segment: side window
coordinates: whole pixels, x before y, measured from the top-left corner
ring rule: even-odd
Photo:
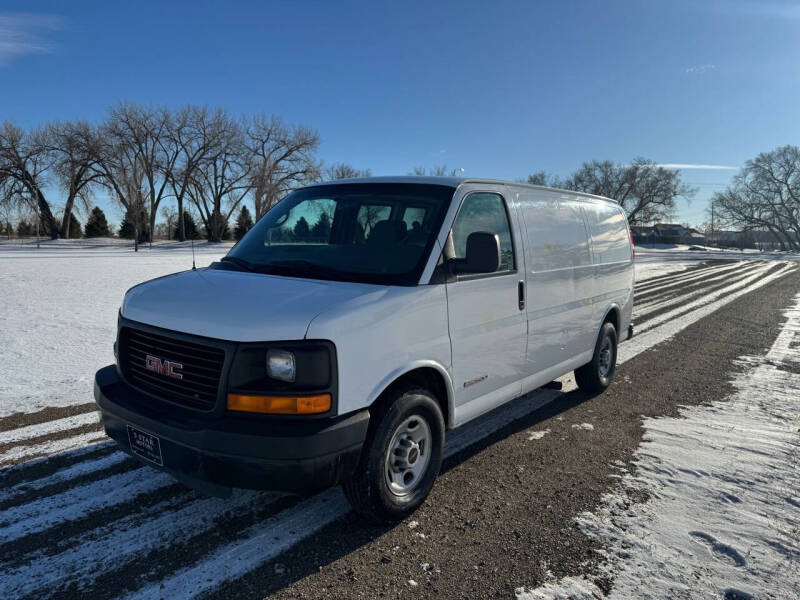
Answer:
[[[489,193],[472,193],[465,198],[452,229],[455,258],[466,258],[466,244],[468,236],[474,232],[487,232],[497,234],[500,242],[501,260],[499,271],[511,271],[515,269],[515,259],[507,212],[503,198],[499,194]]]

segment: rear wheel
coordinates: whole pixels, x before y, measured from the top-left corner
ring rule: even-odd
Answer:
[[[617,354],[617,333],[613,324],[606,322],[602,327],[598,336],[592,360],[574,371],[577,386],[583,391],[590,393],[602,393],[610,384],[614,377]]]
[[[356,512],[370,520],[382,522],[395,522],[411,514],[427,497],[439,472],[442,458],[445,430],[444,419],[436,399],[426,390],[418,388],[404,388],[393,393],[371,417],[371,425],[358,467],[354,476],[343,484],[344,494]]]

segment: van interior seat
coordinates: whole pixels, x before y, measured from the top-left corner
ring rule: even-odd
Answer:
[[[383,220],[376,223],[371,230],[367,242],[370,245],[383,246],[393,245],[405,238],[407,230],[407,224],[403,221],[397,221]]]

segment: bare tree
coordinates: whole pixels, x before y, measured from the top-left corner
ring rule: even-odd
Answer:
[[[783,146],[773,151],[759,154],[755,159],[748,161],[734,178],[732,185],[722,192],[716,193],[712,200],[721,220],[728,225],[745,231],[756,230],[768,230],[777,241],[782,249],[800,250],[800,149],[795,146]]]
[[[565,181],[559,183],[563,188],[604,196],[615,200],[624,207],[631,224],[644,223],[671,218],[675,209],[675,204],[678,197],[691,198],[697,191],[682,182],[678,171],[666,169],[647,159],[637,158],[630,164],[616,164],[610,161],[595,161],[584,163],[581,168]]]
[[[178,217],[179,213],[174,206],[164,205],[161,209],[161,214],[164,219],[166,230],[166,238],[170,241],[172,238],[172,233],[176,224],[178,223]]]
[[[0,184],[8,201],[29,205],[43,225],[44,232],[54,239],[58,237],[58,224],[45,197],[43,189],[47,182],[46,176],[53,163],[53,158],[49,151],[45,133],[42,129],[26,132],[6,120],[0,128]]]
[[[522,182],[532,185],[536,185],[556,188],[562,186],[561,181],[555,176],[544,171],[539,171],[529,175],[526,179],[521,181]]]
[[[370,177],[372,174],[370,169],[366,169],[360,170],[346,163],[335,163],[325,168],[324,173],[324,178],[326,181],[330,181],[353,178],[366,177]]]
[[[409,174],[417,176],[460,176],[464,169],[459,168],[450,168],[445,165],[440,165],[426,169],[425,167],[419,166],[414,167]]]
[[[131,149],[135,157],[135,161],[145,183],[146,196],[149,202],[148,212],[150,240],[152,244],[152,234],[159,205],[167,193],[167,182],[180,152],[174,144],[166,143],[170,117],[169,111],[162,109],[156,110],[133,104],[123,103],[113,108],[110,113],[107,126],[116,139]]]
[[[245,144],[250,154],[251,174],[251,183],[257,220],[294,187],[319,179],[320,165],[314,157],[319,145],[319,137],[316,131],[302,125],[289,126],[276,116],[257,115],[248,123],[245,134]]]
[[[208,241],[221,241],[232,213],[251,189],[252,170],[251,157],[243,141],[241,123],[226,117],[221,138],[208,155],[200,162],[187,190],[188,195],[199,211],[206,229]]]
[[[106,122],[98,128],[92,148],[94,153],[92,165],[92,170],[100,177],[96,180],[107,189],[113,198],[125,209],[126,217],[134,226],[134,249],[138,252],[138,243],[146,229],[148,221],[144,171],[142,167],[136,145],[131,143],[128,137],[110,123]]]
[[[168,148],[167,153],[176,152],[176,158],[171,170],[164,173],[177,203],[179,217],[185,212],[184,204],[190,186],[197,177],[199,165],[221,144],[224,138],[228,118],[221,109],[210,115],[206,108],[189,105],[178,110],[168,122],[168,131],[163,143]],[[184,218],[179,218],[178,239],[183,242],[186,238]]]
[[[97,154],[94,145],[97,139],[90,124],[82,121],[71,123],[56,122],[47,126],[46,133],[47,144],[54,160],[53,168],[62,187],[67,192],[60,231],[61,238],[69,238],[70,223],[77,199],[88,212],[91,198],[91,184],[99,179],[100,175],[93,167]]]

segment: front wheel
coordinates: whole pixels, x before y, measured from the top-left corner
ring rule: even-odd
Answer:
[[[411,514],[428,496],[440,469],[444,445],[445,427],[441,410],[435,398],[426,390],[418,388],[406,388],[395,392],[371,417],[371,425],[358,467],[354,476],[343,484],[344,494],[356,512],[371,520],[381,522],[396,522]]]
[[[611,384],[614,375],[617,355],[617,334],[614,325],[608,322],[603,324],[597,339],[592,361],[575,370],[574,374],[578,386],[582,391],[590,393],[601,393]]]

